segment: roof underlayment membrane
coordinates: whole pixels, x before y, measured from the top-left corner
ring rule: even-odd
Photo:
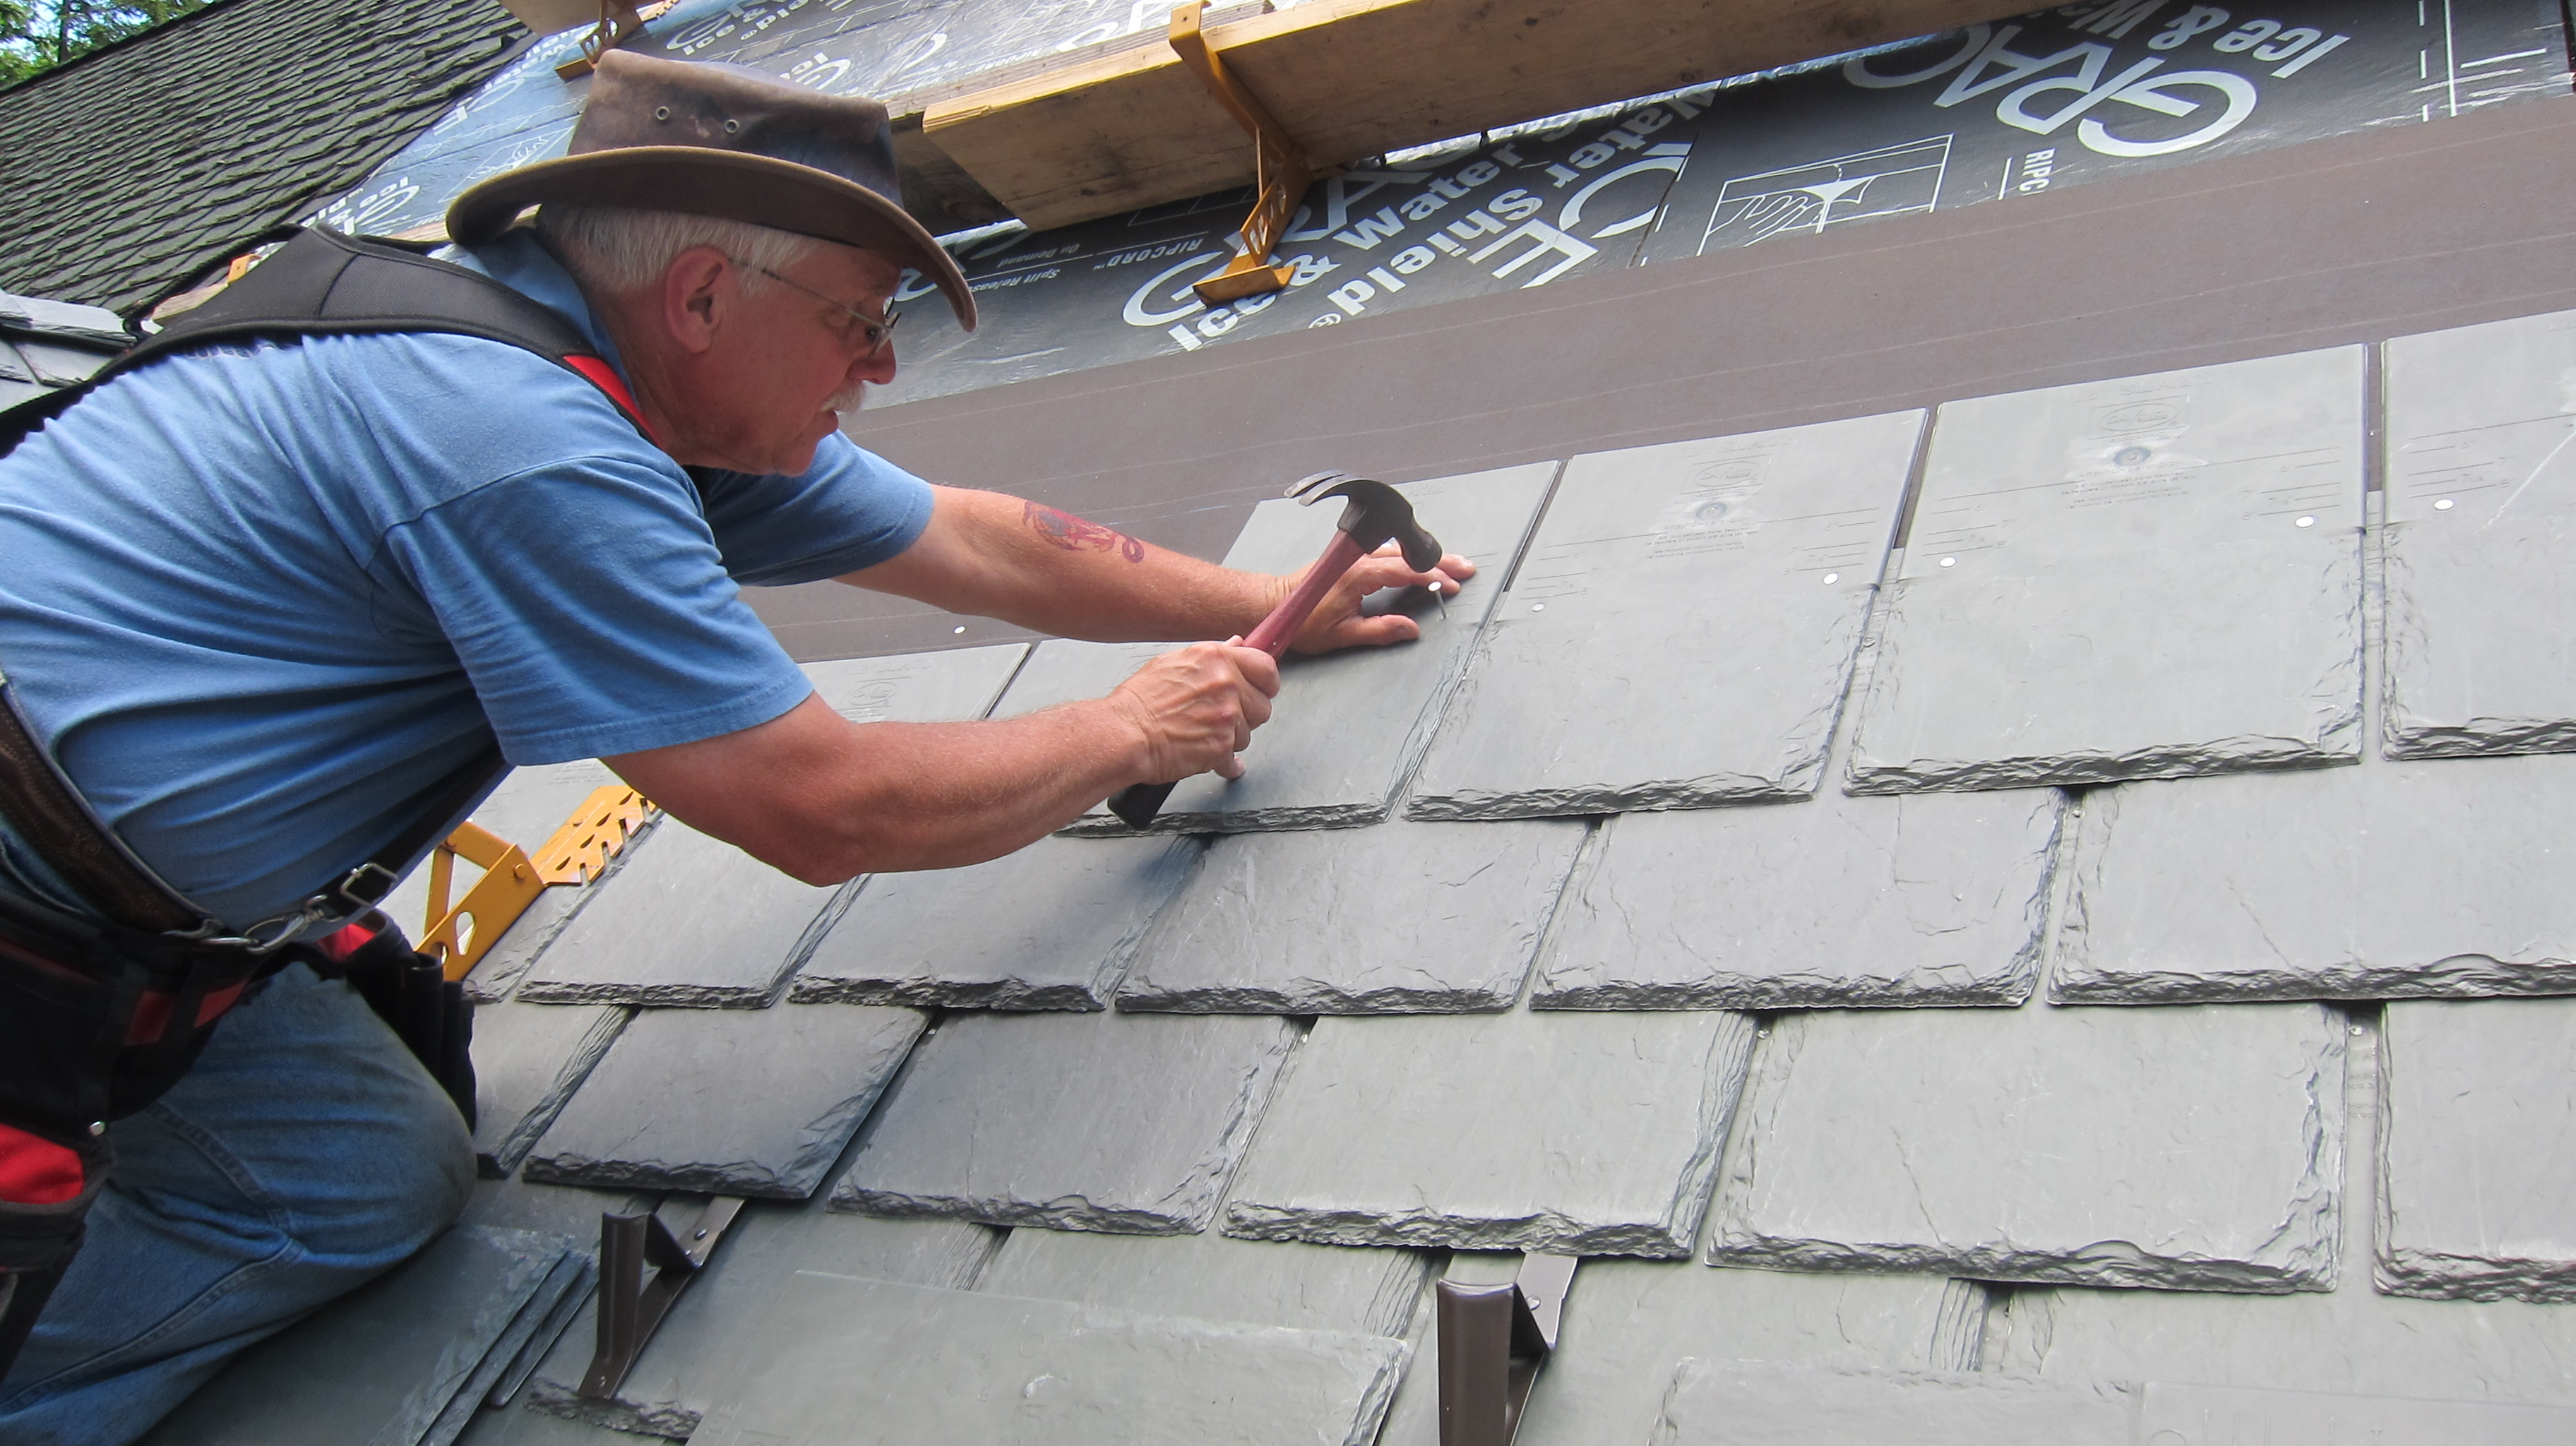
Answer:
[[[1243,781],[1187,783],[1149,835],[1097,814],[1005,861],[812,889],[665,818],[589,885],[550,889],[473,975],[484,1181],[463,1225],[408,1266],[246,1355],[170,1418],[153,1442],[1008,1442],[1433,1444],[1439,1438],[1431,1282],[1504,1282],[1529,1250],[1584,1257],[1518,1439],[1533,1446],[1786,1442],[2566,1441],[2576,1426],[2576,1163],[2576,865],[2554,838],[2576,797],[2566,589],[2576,534],[2576,313],[2566,36],[2554,2],[2355,3],[2204,21],[2208,6],[2068,6],[1862,59],[1479,137],[1317,186],[1288,292],[1212,312],[1171,294],[1224,257],[1233,201],[957,242],[988,310],[976,339],[907,330],[907,375],[853,433],[924,476],[1025,491],[1164,543],[1281,570],[1318,550],[1332,519],[1271,495],[1324,464],[1385,476],[1479,572],[1456,596],[1388,595],[1425,633],[1393,650],[1291,661]],[[1104,689],[1154,648],[1027,640],[988,625],[795,590],[762,602],[830,704],[858,722],[1006,717]],[[572,110],[544,41],[324,215],[393,230],[481,173],[558,148]],[[616,1392],[583,1396],[597,1307],[584,1299],[602,1210],[654,1209],[684,1228],[711,1193],[752,1202]],[[648,43],[795,72],[883,70],[975,4],[771,4],[675,11]],[[519,771],[478,817],[528,845],[605,778],[583,763]]]

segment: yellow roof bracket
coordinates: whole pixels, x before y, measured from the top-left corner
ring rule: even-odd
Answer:
[[[467,820],[432,852],[427,929],[416,948],[440,960],[445,979],[462,980],[547,886],[523,850]],[[448,904],[456,858],[461,855],[484,870],[483,876],[452,909]]]
[[[1261,101],[1235,79],[1206,39],[1201,26],[1207,0],[1192,0],[1171,13],[1168,44],[1255,142],[1257,199],[1241,230],[1245,248],[1223,271],[1193,286],[1201,301],[1213,307],[1251,296],[1276,292],[1287,286],[1292,267],[1270,264],[1271,253],[1315,176],[1302,149],[1284,130]]]
[[[601,0],[597,25],[581,42],[581,54],[555,67],[557,77],[568,82],[589,74],[595,69],[599,56],[641,30],[646,21],[657,17],[671,7],[671,0],[660,0],[639,6],[632,0]]]
[[[609,861],[621,853],[628,840],[660,810],[631,787],[611,785],[596,789],[537,851],[534,862],[539,877],[547,884],[584,884],[603,873]]]

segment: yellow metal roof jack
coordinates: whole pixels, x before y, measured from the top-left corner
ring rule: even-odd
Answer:
[[[1258,98],[1239,84],[1207,42],[1201,28],[1207,0],[1193,0],[1170,14],[1169,45],[1256,143],[1256,200],[1240,231],[1244,249],[1219,274],[1194,284],[1193,291],[1211,308],[1250,296],[1277,292],[1287,287],[1292,267],[1269,264],[1269,256],[1314,178],[1302,148],[1289,136]]]

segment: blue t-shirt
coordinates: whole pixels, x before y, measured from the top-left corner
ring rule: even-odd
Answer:
[[[422,334],[331,337],[185,353],[150,364],[98,390],[0,461],[0,667],[23,714],[94,807],[160,876],[218,918],[239,927],[276,914],[389,843],[496,737],[512,764],[547,763],[679,744],[759,725],[802,702],[811,687],[739,596],[739,586],[830,578],[900,554],[929,522],[929,486],[833,434],[802,477],[710,474],[703,492],[589,382],[531,352],[474,337]],[[571,317],[616,361],[567,274],[529,235],[518,231],[468,263]],[[0,826],[0,889],[78,906],[24,844]]]

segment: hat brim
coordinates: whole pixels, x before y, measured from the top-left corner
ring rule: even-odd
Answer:
[[[526,207],[553,202],[667,211],[738,221],[887,253],[919,272],[944,294],[962,327],[971,332],[978,322],[975,299],[954,259],[917,220],[884,196],[827,171],[765,156],[693,146],[649,146],[601,150],[537,162],[494,175],[460,194],[447,211],[447,234],[459,245],[474,247],[497,237]]]

